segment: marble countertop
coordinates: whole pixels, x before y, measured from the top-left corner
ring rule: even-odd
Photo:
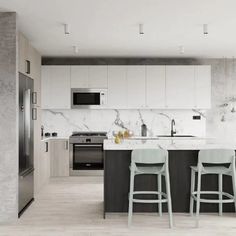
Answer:
[[[42,143],[43,142],[53,140],[69,140],[69,137],[65,137],[59,136],[55,137],[49,136],[51,137],[45,137],[41,138]]]
[[[122,150],[145,149],[158,148],[169,150],[189,150],[212,149],[232,149],[236,150],[236,142],[234,143],[225,143],[222,141],[217,140],[212,138],[201,138],[197,137],[185,138],[170,138],[172,137],[166,138],[167,137],[163,138],[153,138],[155,139],[149,138],[144,139],[142,138],[137,138],[127,139],[123,140],[120,144],[116,144],[113,139],[108,139],[104,141],[104,150]]]

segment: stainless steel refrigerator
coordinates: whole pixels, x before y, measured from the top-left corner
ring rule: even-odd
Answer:
[[[19,206],[18,211],[20,216],[23,211],[30,205],[34,198],[34,173],[33,142],[33,103],[33,88],[34,83],[32,79],[20,73],[19,74],[19,196]]]

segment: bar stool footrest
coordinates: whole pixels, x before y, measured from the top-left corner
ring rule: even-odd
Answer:
[[[203,203],[232,203],[236,200],[234,200],[234,196],[226,192],[214,191],[200,191],[200,197],[201,195],[202,194],[217,195],[221,195],[227,197],[228,199],[209,199],[201,198],[201,196],[199,200],[199,201]],[[195,192],[192,192],[191,196],[196,202],[197,200],[197,191],[193,191]]]
[[[133,198],[132,202],[137,203],[164,203],[168,202],[167,198],[167,194],[162,192],[154,191],[135,191],[134,190],[133,195],[155,195],[159,196],[160,195],[165,198],[163,199],[139,199]]]

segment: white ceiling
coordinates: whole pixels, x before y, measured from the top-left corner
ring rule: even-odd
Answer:
[[[0,7],[1,11],[16,11],[18,15],[19,28],[30,40],[33,45],[45,56],[71,56],[88,57],[92,56],[131,57],[227,57],[236,56],[236,0],[0,0]],[[71,26],[71,35],[64,35],[63,24],[68,22]],[[209,36],[203,36],[203,23],[209,24]],[[139,22],[144,24],[144,35],[139,35]],[[179,51],[179,45],[184,45],[185,52],[182,56]],[[79,51],[76,56],[73,50],[73,45],[78,45]]]

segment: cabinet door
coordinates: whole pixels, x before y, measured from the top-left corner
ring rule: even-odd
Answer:
[[[107,88],[107,66],[89,66],[89,88]]]
[[[196,104],[196,108],[201,109],[210,109],[211,107],[211,66],[195,66],[195,86]]]
[[[52,69],[52,94],[53,108],[56,109],[69,109],[70,107],[70,67],[68,66],[53,66]]]
[[[33,66],[34,64],[34,92],[36,92],[35,97],[36,95],[36,106],[41,107],[41,56],[35,49],[34,51],[34,61]]]
[[[194,66],[166,66],[166,107],[168,108],[179,109],[189,109],[193,108],[195,104],[194,87]]]
[[[126,70],[126,66],[108,66],[108,97],[107,99],[108,103],[108,107],[111,108],[117,109],[120,108],[126,108],[127,104],[127,87]]]
[[[149,108],[165,108],[165,66],[147,66],[146,69],[146,106]]]
[[[71,88],[88,88],[88,79],[89,67],[87,66],[71,66]]]
[[[50,170],[51,176],[69,176],[69,147],[68,140],[52,140],[52,149],[50,157]]]
[[[127,97],[128,107],[131,108],[145,108],[145,85],[146,81],[145,74],[145,66],[127,66]]]
[[[28,74],[27,75],[33,79],[35,79],[37,67],[36,69],[36,51],[29,43],[28,48],[28,59],[30,62],[30,73]]]
[[[68,66],[43,66],[42,71],[42,108],[47,109],[69,109],[70,107],[70,67]]]
[[[42,109],[49,109],[53,107],[53,101],[51,100],[52,94],[51,95],[52,87],[52,68],[49,66],[42,66],[42,70],[41,85],[41,105]]]
[[[29,46],[28,41],[21,32],[20,34],[19,32],[18,37],[18,50],[19,54],[18,61],[19,72],[24,73],[22,74],[29,75],[26,72],[26,60],[28,60],[28,55],[29,51],[28,53]]]
[[[42,154],[43,152],[41,150],[42,147],[41,146],[43,142],[41,140],[41,109],[37,109],[37,120],[34,121],[34,166],[35,170],[34,173],[35,179],[34,177],[35,188],[35,192],[39,192],[40,188],[39,173],[40,170],[39,169],[40,164],[39,164],[42,159]]]
[[[47,141],[43,142],[42,140],[41,144],[40,148],[41,148],[40,154],[40,158],[38,160],[37,166],[35,166],[35,183],[36,183],[35,187],[36,192],[39,192],[44,185],[49,181],[50,173],[50,141]]]

